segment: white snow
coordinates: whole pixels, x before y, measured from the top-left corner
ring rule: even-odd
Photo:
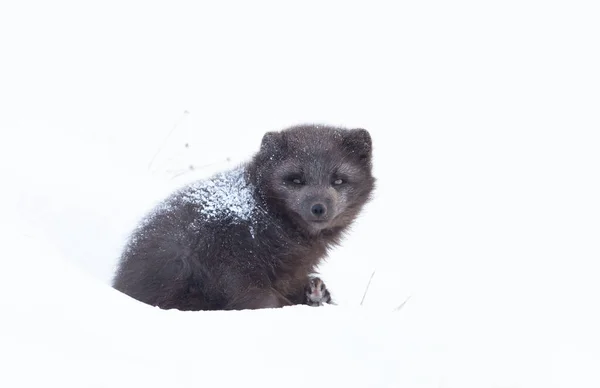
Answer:
[[[0,275],[0,387],[88,387],[295,386],[476,388],[541,387],[600,387],[600,200],[600,103],[599,12],[594,2],[430,2],[398,3],[305,2],[297,6],[281,2],[199,3],[104,2],[100,5],[60,2],[3,2],[0,6],[0,235],[2,239]],[[377,193],[344,242],[320,269],[338,305],[245,312],[194,312],[162,311],[136,302],[108,287],[117,256],[139,219],[179,186],[236,166],[258,149],[262,133],[302,122],[320,122],[367,128],[373,137]],[[241,195],[236,215],[246,217],[250,208]],[[376,271],[362,306],[363,289]]]
[[[253,213],[256,207],[255,200],[253,194],[254,189],[251,183],[246,180],[243,167],[238,167],[231,170],[224,171],[213,176],[208,179],[199,180],[184,189],[183,200],[195,204],[200,210],[200,214],[209,220],[229,218],[234,222],[241,220],[247,221],[251,219]]]

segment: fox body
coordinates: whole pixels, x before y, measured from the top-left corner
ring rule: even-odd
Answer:
[[[113,282],[113,287],[142,302],[165,309],[198,310],[275,308],[296,304],[314,305],[306,291],[312,284],[311,274],[330,248],[340,243],[342,236],[371,197],[375,182],[372,172],[372,147],[370,134],[364,129],[348,129],[316,125],[303,125],[265,134],[258,152],[244,165],[183,187],[164,200],[144,218],[133,232],[122,254]]]

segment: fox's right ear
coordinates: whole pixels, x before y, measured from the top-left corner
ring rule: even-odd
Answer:
[[[282,134],[278,132],[268,132],[263,135],[261,146],[261,151],[274,151],[281,148],[282,138]]]

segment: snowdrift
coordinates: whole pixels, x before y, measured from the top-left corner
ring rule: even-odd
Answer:
[[[432,299],[415,296],[399,311],[342,306],[311,307],[297,306],[271,310],[220,312],[194,312],[166,311],[144,305],[118,292],[70,264],[38,228],[23,223],[7,206],[0,232],[4,238],[0,308],[2,312],[0,327],[0,386],[9,387],[49,386],[54,387],[188,387],[192,386],[305,387],[311,384],[347,387],[570,387],[596,387],[600,381],[594,353],[585,354],[558,341],[548,344],[523,329],[512,332],[500,322],[496,325],[474,314],[450,313]],[[10,204],[13,197],[2,202]]]

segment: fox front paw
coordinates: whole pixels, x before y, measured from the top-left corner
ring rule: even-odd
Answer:
[[[312,306],[322,306],[325,304],[333,304],[333,302],[330,293],[321,279],[317,277],[314,277],[310,279],[308,284],[305,288],[305,304]]]

